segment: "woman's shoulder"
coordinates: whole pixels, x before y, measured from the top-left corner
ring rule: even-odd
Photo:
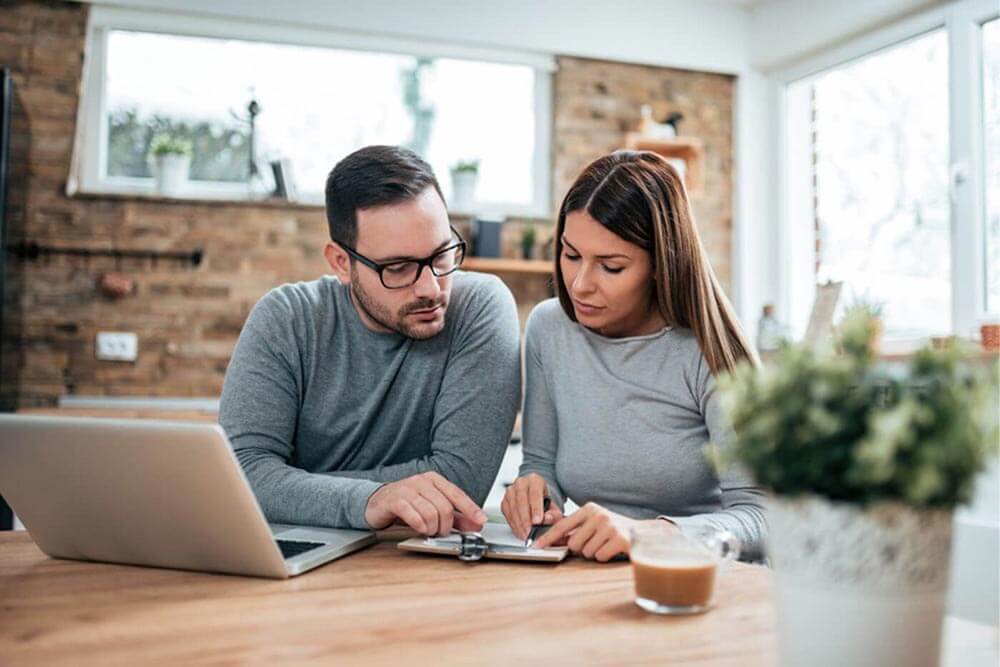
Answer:
[[[687,370],[698,374],[702,368],[707,366],[699,341],[693,330],[683,327],[672,327],[666,333],[664,339],[671,349],[672,356],[682,363]]]
[[[537,304],[530,312],[526,322],[526,335],[536,334],[541,335],[547,334],[559,329],[568,327],[573,324],[564,312],[558,298],[549,298]]]
[[[580,334],[580,327],[565,314],[558,299],[551,298],[537,304],[530,312],[525,324],[524,337],[525,348],[529,354],[539,357],[547,357],[576,348],[575,340]]]
[[[665,333],[664,339],[666,342],[680,351],[687,353],[693,356],[701,356],[701,350],[696,334],[691,329],[683,327],[674,326],[669,328]]]
[[[680,370],[679,376],[683,379],[696,401],[709,389],[713,378],[698,339],[693,330],[681,327],[675,327],[668,331],[667,339],[671,347],[671,355]]]

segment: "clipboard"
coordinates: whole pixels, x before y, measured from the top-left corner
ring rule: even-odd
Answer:
[[[442,555],[452,555],[465,562],[475,562],[485,558],[518,561],[551,562],[560,562],[568,556],[568,547],[556,547],[545,549],[525,548],[522,542],[513,537],[509,527],[496,524],[487,524],[481,532],[456,532],[444,538],[411,538],[398,544],[399,550]]]

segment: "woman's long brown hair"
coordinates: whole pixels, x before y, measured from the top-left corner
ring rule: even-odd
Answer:
[[[651,254],[657,306],[668,325],[691,329],[714,376],[729,371],[744,359],[756,364],[757,357],[712,269],[700,240],[683,183],[676,169],[660,155],[644,151],[619,151],[598,159],[586,167],[569,190],[560,208],[555,235],[555,279],[557,294],[564,311],[571,320],[577,321],[560,267],[566,215],[583,210],[607,229],[623,239],[643,248]]]

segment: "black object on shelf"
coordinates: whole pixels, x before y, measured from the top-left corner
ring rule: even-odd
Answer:
[[[76,256],[85,258],[98,257],[104,257],[113,259],[117,262],[123,259],[130,259],[149,260],[154,263],[161,260],[188,263],[195,267],[199,266],[204,256],[203,250],[199,248],[192,251],[174,251],[98,249],[71,247],[58,247],[41,245],[36,242],[22,242],[9,248],[9,252],[21,258],[31,261],[37,260],[40,256],[51,255]]]
[[[497,258],[502,256],[501,237],[501,231],[504,220],[491,220],[479,218],[472,221],[473,255],[477,257],[492,257]]]
[[[274,189],[271,194],[272,197],[283,200],[292,201],[296,200],[296,188],[292,177],[290,161],[286,159],[278,159],[270,162],[275,185]]]

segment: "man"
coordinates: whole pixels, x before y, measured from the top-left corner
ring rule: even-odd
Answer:
[[[381,529],[399,520],[426,536],[481,528],[487,518],[478,505],[486,499],[508,443],[520,396],[519,328],[513,299],[508,289],[494,276],[456,272],[464,255],[464,241],[450,225],[442,194],[429,165],[408,149],[373,145],[349,155],[334,167],[326,183],[326,207],[331,239],[322,250],[333,274],[310,282],[283,285],[264,295],[249,315],[228,368],[221,399],[220,421],[269,521],[366,529]]]

